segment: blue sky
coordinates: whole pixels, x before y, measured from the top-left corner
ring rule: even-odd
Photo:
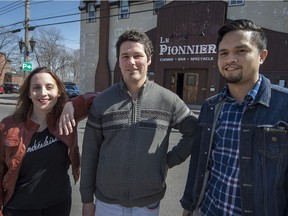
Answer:
[[[73,21],[80,20],[80,12],[78,8],[80,0],[30,0],[30,26],[50,24],[54,24],[52,25],[48,26],[56,28],[60,30],[65,39],[64,43],[67,47],[75,49],[79,49],[80,33],[80,22],[74,22],[62,24],[55,24],[61,22],[68,22]],[[19,22],[23,22],[25,17],[25,0],[14,0],[6,1],[0,0],[0,26],[4,26],[13,24]],[[33,21],[34,19],[38,19],[59,16],[67,15],[70,14],[77,14],[63,17],[39,20]],[[20,24],[16,24],[12,29],[20,28],[24,27],[22,23]],[[23,30],[17,34],[24,37],[24,30]],[[30,37],[33,36],[33,31],[30,31]]]

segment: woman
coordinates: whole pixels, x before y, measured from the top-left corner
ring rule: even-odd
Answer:
[[[67,99],[65,87],[59,78],[52,71],[45,67],[34,69],[26,79],[20,91],[18,100],[14,114],[3,119],[0,124],[0,215],[9,216],[69,216],[71,207],[71,188],[68,170],[71,162],[72,167],[72,171],[75,182],[79,179],[80,156],[77,141],[77,131],[72,131],[71,120],[78,122],[87,116],[89,107],[97,93],[88,93],[77,97],[66,103]],[[74,118],[67,118],[70,112]],[[60,131],[58,125],[63,125]],[[66,134],[62,134],[63,128]],[[62,109],[64,114],[61,115]],[[70,134],[68,130],[70,127]]]

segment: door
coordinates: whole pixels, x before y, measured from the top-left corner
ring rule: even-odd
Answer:
[[[188,70],[175,70],[167,71],[166,73],[165,80],[167,88],[168,88],[179,96],[185,103],[190,104],[202,104],[207,97],[207,88],[208,70],[202,69],[190,69]]]
[[[198,87],[199,81],[199,74],[197,73],[185,73],[184,76],[183,85],[184,83],[183,92],[183,100],[185,103],[192,104],[197,104]]]

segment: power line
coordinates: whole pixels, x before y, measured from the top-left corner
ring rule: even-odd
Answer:
[[[18,0],[18,2],[16,1],[8,5],[4,6],[0,8],[0,12],[2,12],[4,10],[11,9],[12,6],[13,8],[15,3],[16,5],[20,3],[21,4],[22,3],[21,0]]]
[[[38,4],[50,2],[53,2],[55,0],[48,0],[44,1],[40,1],[30,2],[30,5]]]
[[[77,13],[75,13],[63,15],[54,16],[41,18],[35,19],[30,19],[31,22],[36,21],[51,19],[59,18],[64,17],[77,15],[81,15],[81,12]],[[137,6],[146,4],[150,4],[152,2],[137,2],[132,5],[131,4],[131,8],[133,5],[134,7]],[[35,2],[31,2],[30,5],[35,4],[44,3],[53,1],[55,0],[46,0],[48,1]],[[4,26],[0,26],[0,28],[12,26],[16,24],[23,23],[23,21],[21,22],[19,22],[11,24]],[[76,21],[72,21],[70,22],[74,22]],[[62,24],[62,23],[63,22],[59,23]],[[81,21],[83,20],[78,20]],[[44,26],[46,25],[45,23]],[[16,7],[15,9],[17,9]],[[50,25],[49,23],[48,25]]]
[[[30,21],[38,21],[42,20],[51,19],[65,17],[69,16],[80,15],[81,13],[82,12],[78,13],[75,13],[63,15],[60,15],[51,17],[47,17],[35,19],[31,19]]]
[[[50,23],[43,24],[31,26],[31,30],[33,30],[35,28],[47,26],[56,25],[67,24],[77,22],[86,21],[90,19],[91,18],[83,18],[85,19],[80,19],[67,21]],[[57,18],[66,16],[70,16],[74,15],[81,14],[81,12],[79,13],[69,14],[43,18],[31,20],[29,21],[34,21],[41,20]],[[130,14],[134,14],[141,13],[145,12],[154,11],[153,7],[152,9],[141,10],[132,12],[128,13]],[[184,7],[188,5],[188,4],[184,4],[186,5],[177,5],[169,6],[165,5],[166,7],[162,9],[168,9],[180,7]],[[20,28],[12,30],[2,33],[0,33],[1,36],[1,34],[10,33],[14,33],[22,30],[25,27],[21,28]],[[101,18],[107,18],[107,17],[107,16],[103,16],[102,17],[98,16],[93,19],[97,20]],[[119,16],[118,12],[117,14],[111,15],[108,16],[109,17],[112,17]],[[150,4],[151,2],[146,3],[146,2],[144,3],[138,3],[137,5],[142,4]],[[190,3],[189,4],[197,4],[194,2]],[[132,5],[135,6],[137,6],[136,5]],[[87,11],[86,14],[88,13]],[[0,29],[2,28],[1,26]]]
[[[24,2],[20,0],[19,1],[11,3],[11,4],[4,6],[1,8],[0,9],[0,16],[6,14],[19,8],[23,6],[25,6],[25,2]],[[46,0],[46,1],[30,2],[30,5],[40,4],[50,2],[55,0]],[[15,4],[17,5],[12,5]]]
[[[33,19],[28,20],[32,22],[35,21],[43,20],[52,19],[64,17],[71,16],[80,15],[81,13],[80,11],[79,13],[75,13],[71,14],[61,15],[49,17],[34,19]],[[14,23],[3,26],[0,26],[0,30],[2,28],[4,28],[12,26],[23,23],[23,21],[19,21],[19,22]],[[32,4],[36,4],[50,2],[54,0],[46,0],[48,1],[34,2],[32,3],[31,1],[30,5]],[[19,8],[18,6],[17,8],[13,8],[15,9]],[[21,29],[23,29],[22,27]]]
[[[20,21],[18,22],[4,26],[0,26],[0,30],[1,28],[5,28],[11,26],[12,26],[23,23],[23,21]]]
[[[83,19],[77,20],[66,21],[54,23],[44,24],[32,26],[36,28],[39,27],[54,25],[66,24],[69,23],[85,21],[89,20],[91,18],[87,18]],[[130,14],[134,14],[141,13],[145,12],[154,11],[153,7],[152,9],[141,10],[133,12],[128,13]],[[112,17],[119,16],[118,12],[117,14],[106,16],[101,16],[95,17],[96,20],[102,18]],[[186,6],[188,5],[177,5],[175,6],[171,6],[166,8],[166,9],[171,8],[173,8]],[[50,20],[53,17],[49,17]],[[65,16],[67,15],[62,15]],[[47,17],[46,19],[48,19]],[[86,13],[87,15],[87,12]]]
[[[6,14],[19,8],[23,6],[24,5],[23,2],[15,2],[17,3],[21,3],[17,5],[19,5],[18,7],[16,4],[14,8],[10,8],[6,9],[5,10],[4,12],[0,13],[0,16]]]

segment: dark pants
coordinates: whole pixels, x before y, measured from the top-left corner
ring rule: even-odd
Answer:
[[[56,204],[52,206],[47,207],[47,208],[32,210],[21,210],[5,208],[5,206],[3,212],[5,216],[68,216],[70,215],[71,205],[71,198],[68,199],[62,202]]]

